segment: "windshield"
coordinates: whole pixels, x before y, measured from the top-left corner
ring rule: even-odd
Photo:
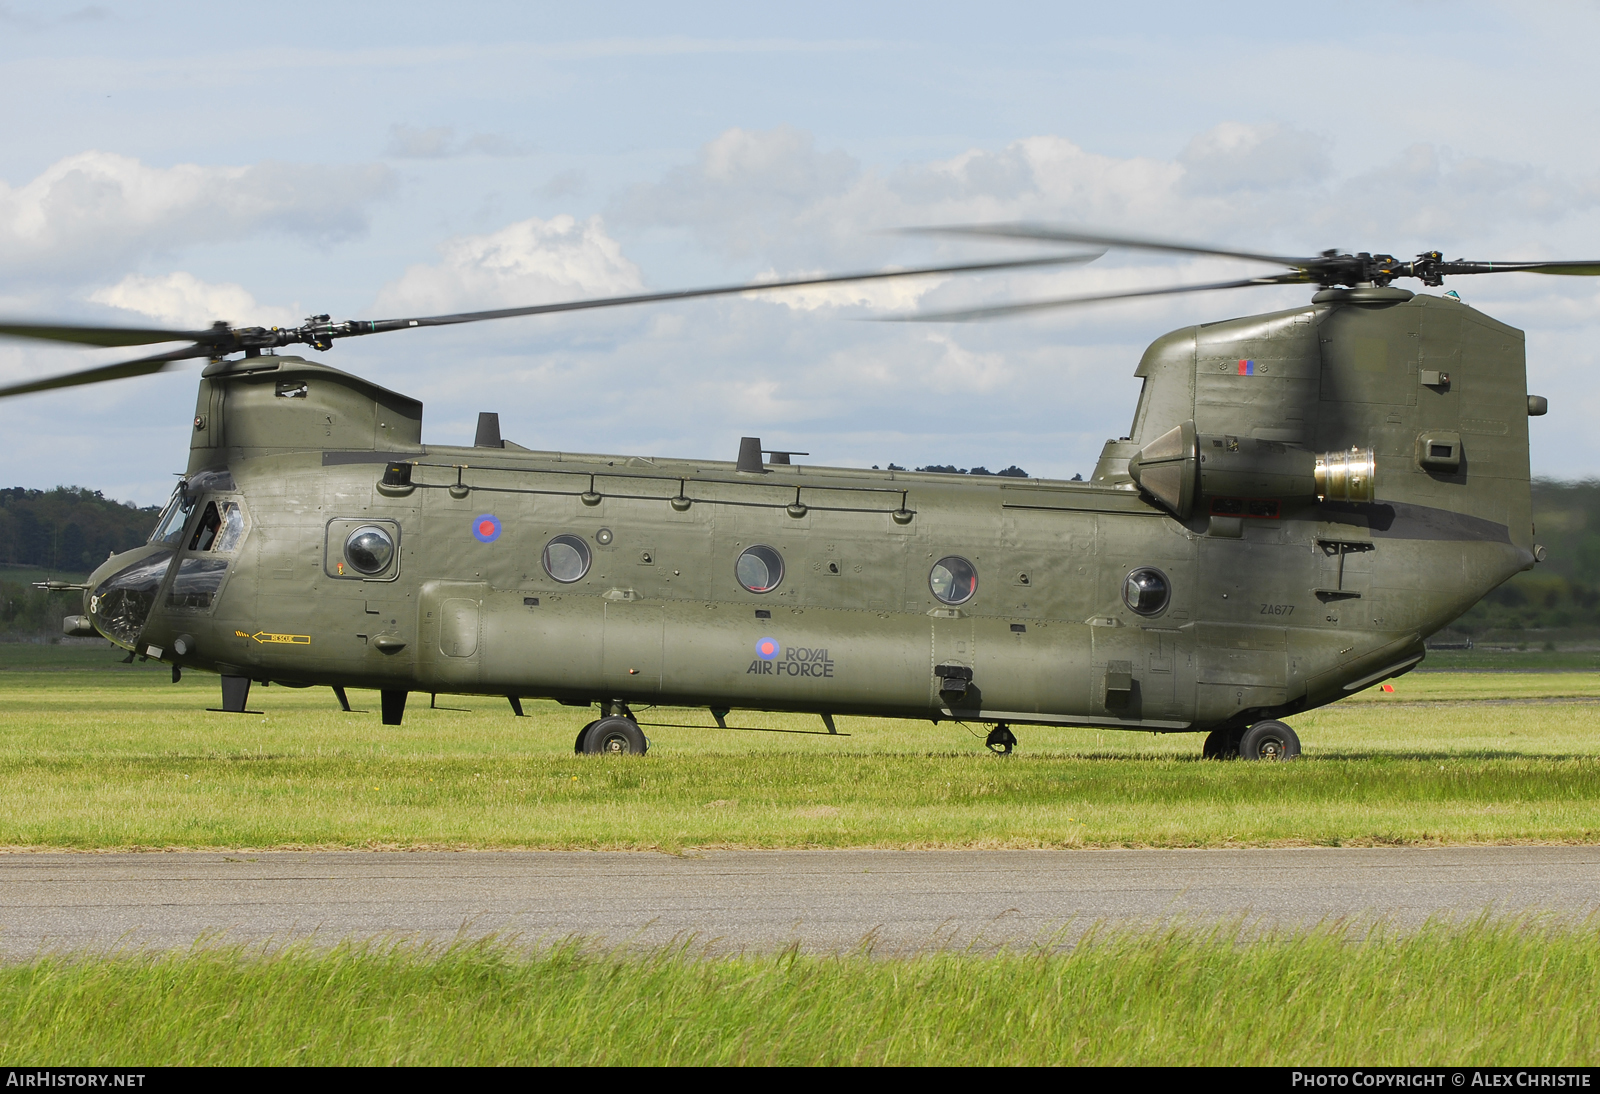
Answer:
[[[152,544],[164,544],[176,547],[181,540],[183,530],[195,503],[195,497],[187,492],[188,482],[180,482],[169,501],[148,541]]]

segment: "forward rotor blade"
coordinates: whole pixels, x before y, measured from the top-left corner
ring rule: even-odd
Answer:
[[[877,321],[902,322],[962,322],[982,319],[999,318],[1092,303],[1116,300],[1274,285],[1305,284],[1309,279],[1298,273],[1223,282],[1165,287],[1052,299],[1025,303],[931,313],[884,317]]]
[[[408,328],[454,325],[496,319],[596,309],[650,303],[835,284],[943,274],[967,273],[1084,263],[1100,257],[1105,251],[1091,253],[1050,256],[1036,259],[999,261],[828,276],[601,298],[531,306],[414,318],[371,321],[351,321],[351,334],[368,334]]]
[[[190,346],[154,356],[86,369],[0,389],[0,398],[60,388],[85,385],[162,372],[185,360],[212,356],[213,349],[203,346]]]
[[[1600,262],[1588,261],[1506,262],[1484,262],[1453,260],[1439,262],[1439,274],[1446,276],[1452,275],[1506,272],[1526,272],[1555,275],[1578,276],[1600,276]]]
[[[217,330],[185,331],[143,328],[131,328],[60,324],[20,323],[0,323],[0,336],[29,339],[47,340],[102,347],[133,346],[175,341],[206,343],[215,338]]]
[[[1271,263],[1297,268],[1306,268],[1326,261],[1320,258],[1278,256],[1138,237],[1126,237],[1087,232],[1071,228],[1025,223],[912,228],[904,230],[913,234],[941,234],[1018,239],[1045,242],[1074,243],[1230,258]]]

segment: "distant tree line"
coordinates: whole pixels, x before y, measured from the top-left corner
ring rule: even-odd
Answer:
[[[83,611],[81,594],[77,592],[49,592],[34,588],[27,582],[0,579],[0,641],[42,638],[54,640],[61,638],[63,617]]]
[[[159,515],[160,507],[143,508],[105,498],[102,493],[75,486],[65,486],[46,491],[17,488],[0,489],[0,564],[36,567],[66,574],[87,574],[113,553],[128,550],[146,541]]]
[[[1007,477],[1026,478],[1030,477],[1024,470],[1013,464],[997,472],[990,472],[986,467],[976,466],[969,470],[950,465],[933,465],[917,468],[918,471],[954,474],[967,474],[977,476],[988,476],[992,475]]]
[[[1571,482],[1536,478],[1532,485],[1534,540],[1546,548],[1546,560],[1530,570],[1519,574],[1489,594],[1450,629],[1475,636],[1486,632],[1543,629],[1573,629],[1600,632],[1600,480]]]
[[[75,592],[49,592],[33,588],[31,582],[44,574],[81,579],[112,554],[136,547],[147,539],[159,515],[160,507],[145,508],[105,498],[101,492],[74,486],[45,491],[21,488],[0,488],[0,563],[6,568],[0,568],[0,637],[60,637],[62,616],[81,611],[81,595]],[[22,574],[9,567],[24,568]]]
[[[931,465],[915,468],[916,471],[952,474],[965,474],[977,476],[997,476],[1021,478],[1031,478],[1026,471],[1013,464],[998,472],[992,472],[980,465],[969,469],[961,468],[954,465]],[[892,471],[903,471],[908,469],[891,462],[886,468]],[[872,466],[877,470],[877,465]]]

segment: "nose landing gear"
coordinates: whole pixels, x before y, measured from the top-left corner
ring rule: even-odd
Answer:
[[[1009,755],[1018,742],[1015,736],[1006,724],[1000,723],[990,731],[985,741],[986,746],[992,751],[1001,755]]]

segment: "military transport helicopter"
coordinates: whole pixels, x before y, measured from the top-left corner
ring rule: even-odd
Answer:
[[[496,415],[482,414],[473,448],[422,444],[421,403],[315,361],[263,351],[403,329],[847,280],[1081,261],[1084,254],[658,294],[421,318],[185,331],[5,322],[0,334],[109,346],[188,342],[177,350],[0,390],[2,396],[143,374],[204,357],[187,471],[145,547],[109,558],[84,585],[84,613],[64,621],[68,634],[100,634],[140,656],[221,674],[224,711],[244,711],[252,682],[313,685],[379,689],[384,724],[400,724],[410,691],[484,694],[601,707],[575,743],[577,752],[644,752],[635,706],[707,707],[720,725],[732,708],[816,712],[831,732],[838,714],[986,722],[990,748],[1010,752],[1015,724],[1206,732],[1206,757],[1288,758],[1300,747],[1282,719],[1405,673],[1424,659],[1424,640],[1540,556],[1530,517],[1528,420],[1548,405],[1526,390],[1523,334],[1452,298],[1407,292],[1392,281],[1497,272],[1600,275],[1600,263],[1447,261],[1436,251],[1405,261],[1370,253],[1285,257],[1020,224],[936,230],[1057,245],[1137,248],[1261,261],[1287,270],[1265,276],[901,318],[954,322],[1139,296],[1283,284],[1317,286],[1308,306],[1176,330],[1153,342],[1136,368],[1144,383],[1127,436],[1107,443],[1087,483],[804,466],[748,437],[731,462],[533,451],[501,439]]]

